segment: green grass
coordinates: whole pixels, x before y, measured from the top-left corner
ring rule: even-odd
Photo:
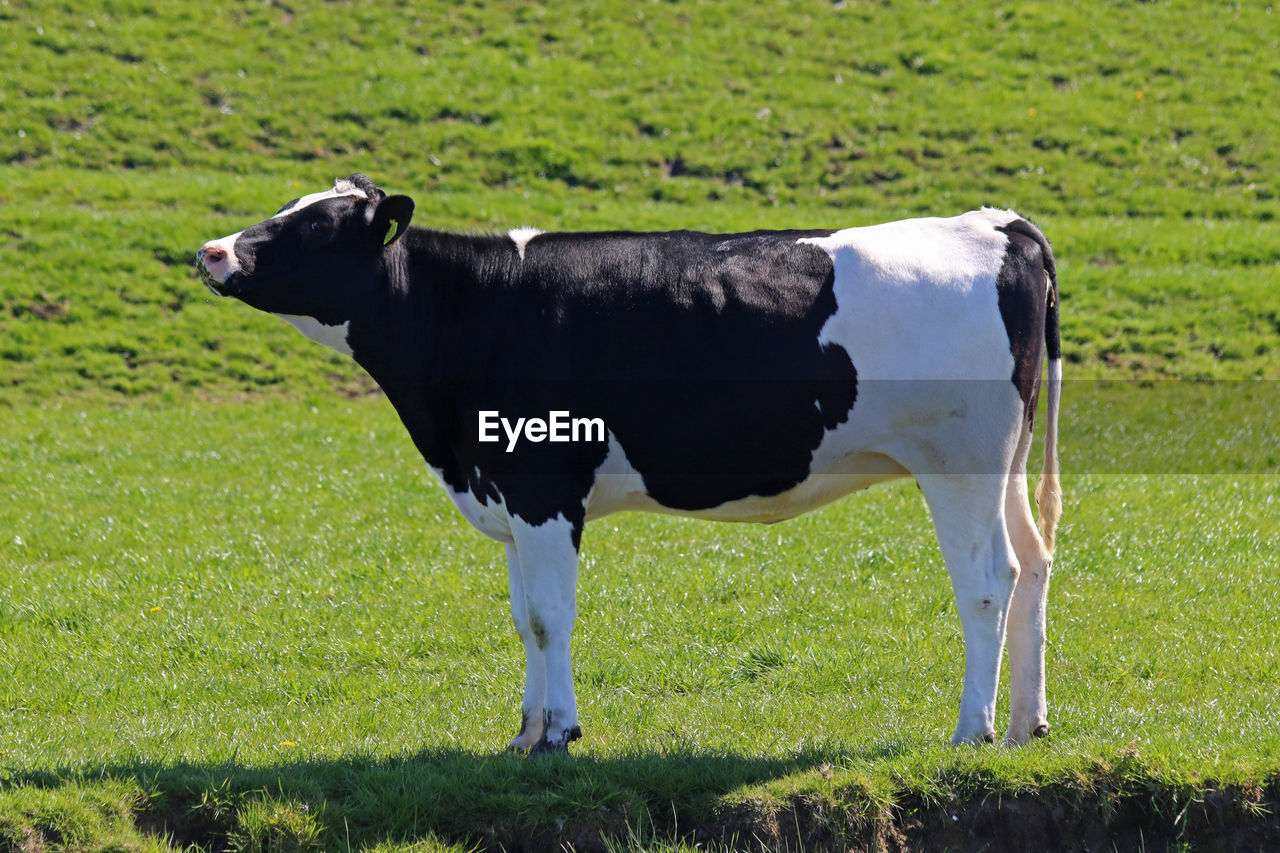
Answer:
[[[73,389],[164,395],[176,389],[328,388],[334,373],[353,391],[360,381],[315,353],[298,362],[292,333],[208,300],[190,265],[199,244],[259,220],[290,198],[356,170],[417,199],[419,223],[455,228],[742,228],[858,225],[911,214],[949,214],[986,203],[1015,207],[1043,224],[1061,259],[1067,350],[1074,375],[1275,378],[1280,374],[1280,316],[1274,291],[1280,244],[1275,178],[1280,162],[1270,131],[1280,116],[1269,93],[1280,72],[1274,21],[1262,7],[1240,6],[1229,14],[1194,3],[1020,4],[1015,12],[982,4],[626,4],[603,0],[560,14],[519,2],[415,10],[370,3],[204,3],[198,16],[181,4],[8,3],[0,7],[5,87],[0,138],[1,381],[18,400]]]
[[[4,425],[0,559],[11,567],[0,582],[0,712],[8,723],[0,811],[24,808],[33,791],[129,789],[146,816],[180,802],[178,826],[200,839],[260,833],[267,813],[293,820],[320,845],[399,843],[432,835],[472,842],[554,832],[555,823],[661,838],[710,825],[739,808],[765,812],[798,791],[855,809],[994,789],[1015,793],[1063,784],[1192,792],[1217,784],[1255,785],[1280,773],[1274,685],[1280,680],[1280,645],[1268,627],[1280,619],[1280,586],[1270,562],[1279,530],[1275,476],[1072,475],[1050,612],[1052,740],[1020,752],[948,750],[962,666],[959,625],[922,501],[911,484],[879,489],[777,527],[719,526],[635,514],[593,524],[585,540],[576,661],[585,739],[571,761],[530,761],[499,753],[517,723],[523,659],[507,615],[501,549],[468,529],[420,463],[385,401],[262,398],[240,404],[18,407]],[[1084,448],[1063,454],[1067,471],[1094,465]]]
[[[789,847],[927,834],[961,847],[991,802],[1015,804],[1035,825],[1146,829],[1188,845],[1227,828],[1265,827],[1280,801],[1276,545],[1280,449],[1273,437],[1280,372],[1280,149],[1273,145],[1280,60],[1274,16],[1265,6],[1185,3],[691,3],[475,4],[114,2],[0,0],[0,620],[0,850],[436,850],[560,841],[585,849],[690,849],[696,842]],[[586,534],[575,662],[586,737],[574,757],[532,762],[497,752],[517,726],[522,655],[507,616],[501,551],[461,521],[366,378],[275,320],[207,294],[190,266],[196,248],[354,170],[417,199],[417,223],[457,229],[838,227],[994,204],[1020,209],[1048,231],[1059,258],[1067,379],[1062,435],[1067,506],[1050,608],[1051,740],[1021,751],[945,749],[961,684],[960,630],[924,506],[910,483],[879,489],[777,527],[716,526],[653,516],[615,516]]]

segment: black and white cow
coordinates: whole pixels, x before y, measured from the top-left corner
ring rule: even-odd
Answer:
[[[915,477],[931,512],[965,632],[965,675],[955,742],[992,742],[1001,653],[1008,632],[1012,712],[1006,742],[1016,744],[1048,732],[1044,668],[1046,596],[1060,499],[1056,455],[1056,423],[1061,383],[1056,274],[1050,246],[1037,227],[1009,211],[988,208],[947,219],[919,219],[833,231],[766,231],[721,235],[686,232],[545,233],[522,228],[503,235],[462,235],[410,227],[413,200],[385,193],[359,174],[323,191],[289,202],[268,220],[203,246],[198,259],[211,289],[286,319],[305,335],[355,359],[379,383],[458,509],[480,531],[506,545],[512,613],[528,659],[521,729],[510,745],[519,750],[561,750],[580,735],[570,660],[580,538],[585,522],[621,510],[650,510],[725,521],[778,522],[892,477]],[[1044,467],[1037,491],[1038,530],[1029,504],[1026,473],[1042,360],[1048,351],[1048,401]]]

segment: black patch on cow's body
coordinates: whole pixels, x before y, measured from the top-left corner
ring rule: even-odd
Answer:
[[[1024,404],[1024,415],[1029,427],[1033,420],[1038,394],[1042,359],[1048,340],[1051,359],[1060,357],[1057,329],[1056,288],[1056,274],[1052,252],[1046,239],[1034,225],[1023,219],[1016,219],[999,229],[1009,237],[1004,257],[996,282],[999,308],[1009,340],[1014,362],[1012,380]],[[1046,272],[1050,275],[1051,292],[1046,286]]]
[[[478,412],[490,409],[513,421],[567,410],[573,417],[602,418],[642,477],[647,495],[665,507],[690,511],[713,508],[732,500],[783,493],[804,480],[824,433],[847,419],[856,395],[856,371],[843,347],[819,344],[819,331],[836,309],[833,264],[824,250],[795,241],[832,232],[544,234],[527,244],[523,260],[507,237],[465,237],[411,229],[402,242],[404,269],[391,276],[408,282],[404,304],[367,342],[354,323],[349,339],[357,357],[388,392],[422,453],[453,489],[496,500],[499,492],[509,512],[534,525],[562,515],[580,532],[586,498],[609,448],[604,443],[533,443],[523,440],[508,454],[506,438],[496,443],[478,442]],[[415,326],[398,344],[386,323]],[[405,373],[417,363],[417,379]]]

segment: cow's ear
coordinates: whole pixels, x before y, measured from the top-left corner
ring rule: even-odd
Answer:
[[[391,246],[400,238],[408,227],[414,210],[414,202],[410,197],[402,195],[392,195],[382,199],[376,207],[371,225],[371,232],[382,246]]]

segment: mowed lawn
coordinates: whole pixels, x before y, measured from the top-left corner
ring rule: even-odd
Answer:
[[[1277,146],[1280,29],[1266,4],[979,2],[636,3],[596,0],[568,9],[513,0],[468,4],[211,0],[205,4],[0,1],[0,581],[0,851],[583,849],[743,848],[1258,849],[1280,845],[1280,441],[1280,150]],[[906,480],[769,528],[626,514],[593,523],[585,534],[575,664],[584,738],[569,755],[534,760],[502,752],[518,725],[523,655],[508,618],[503,550],[466,526],[421,462],[388,405],[354,367],[272,319],[208,294],[192,269],[194,250],[356,170],[417,201],[415,224],[462,230],[837,227],[1000,204],[1032,217],[1053,241],[1059,264],[1066,378],[1062,435],[1065,510],[1049,605],[1050,738],[1020,750],[947,748],[961,691],[962,634],[920,492]]]
[[[1150,797],[1227,783],[1256,787],[1279,771],[1280,585],[1274,566],[1280,488],[1274,475],[1071,474],[1088,452],[1064,449],[1066,511],[1050,606],[1050,739],[1022,750],[947,748],[963,671],[959,624],[922,500],[910,481],[854,496],[819,512],[776,526],[719,525],[641,515],[614,516],[591,525],[585,539],[575,662],[585,737],[569,759],[526,760],[500,752],[518,724],[523,657],[507,616],[502,548],[468,529],[420,462],[384,400],[320,397],[174,405],[77,403],[11,410],[3,424],[0,610],[0,712],[4,713],[5,821],[32,814],[70,839],[86,816],[40,798],[74,791],[77,802],[114,792],[125,837],[134,832],[134,810],[163,816],[190,840],[311,838],[327,846],[444,838],[510,840],[568,824],[581,834],[600,826],[621,838],[673,837],[708,825],[740,799],[766,815],[775,798],[815,786],[829,808],[870,809],[876,802],[1061,785],[1137,787]]]

